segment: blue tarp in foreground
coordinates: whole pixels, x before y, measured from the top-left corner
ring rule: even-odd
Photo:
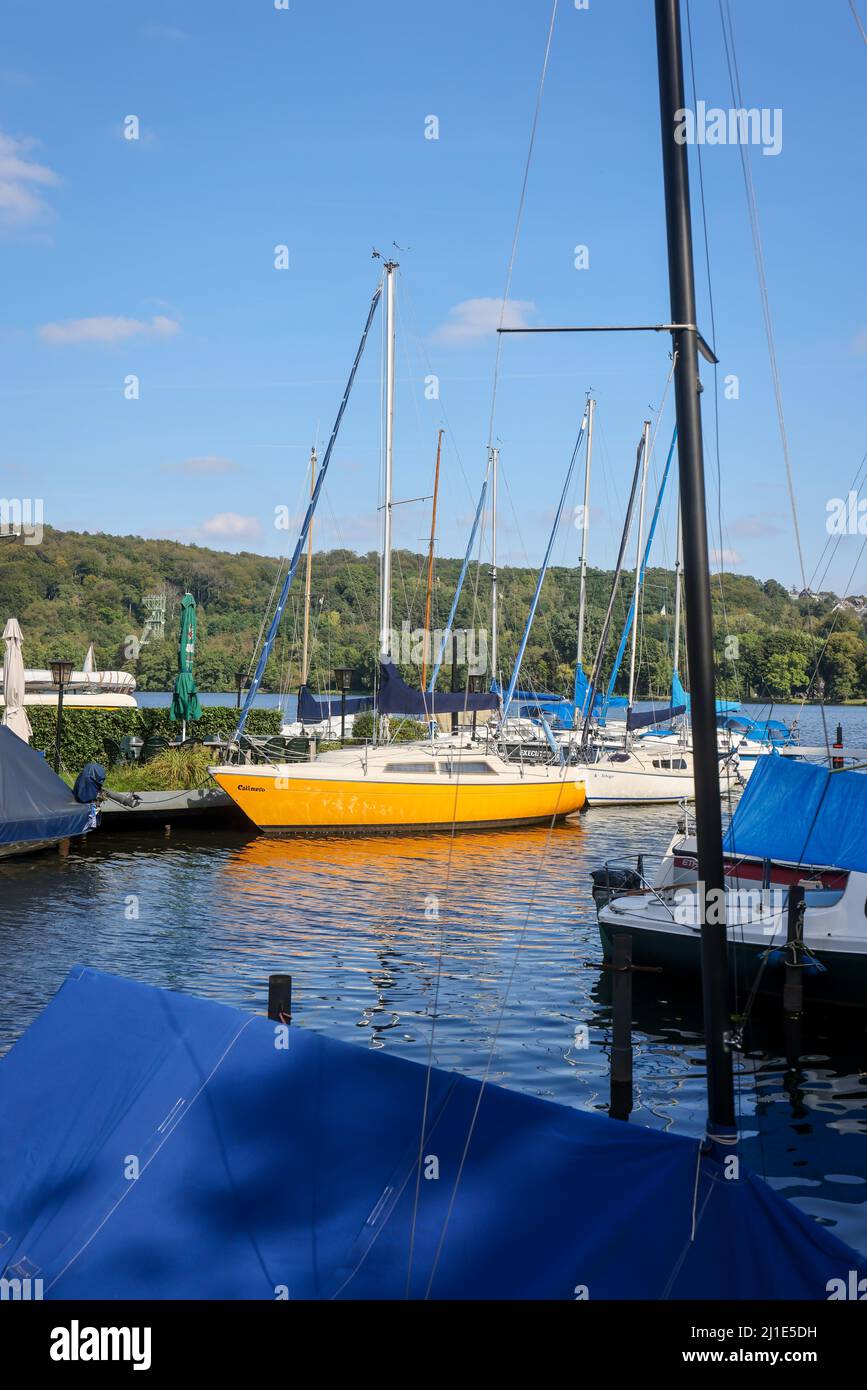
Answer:
[[[488,1084],[479,1102],[480,1082],[435,1068],[431,1073],[422,1176],[416,1180],[427,1069],[379,1050],[337,1042],[295,1025],[285,1031],[261,1016],[78,968],[0,1065],[0,1262],[7,1278],[23,1270],[42,1279],[45,1298],[394,1298],[430,1296],[444,1298],[826,1298],[828,1280],[867,1273],[866,1262],[753,1175],[726,1180],[716,1161],[700,1158],[697,1140],[600,1117]]]
[[[830,771],[827,767],[796,761],[773,753],[758,758],[724,839],[725,852],[808,866],[828,867],[867,872],[867,775],[854,771]]]
[[[7,844],[59,839],[82,834],[92,822],[91,808],[78,803],[70,790],[54,772],[43,757],[5,726],[0,726],[0,843]]]

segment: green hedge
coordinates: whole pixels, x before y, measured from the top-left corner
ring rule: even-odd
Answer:
[[[149,735],[160,735],[173,739],[180,735],[180,725],[170,721],[168,707],[107,710],[64,709],[61,749],[61,765],[74,775],[89,761],[106,762],[106,738],[118,743],[126,734],[145,738]],[[236,708],[224,706],[203,707],[202,718],[188,729],[188,736],[194,732],[197,738],[229,735],[235,728],[238,716]],[[27,706],[27,712],[33,730],[32,747],[45,752],[49,760],[53,759],[56,730],[56,708],[48,706]],[[282,720],[280,711],[273,709],[252,709],[246,723],[246,732],[255,735],[279,734]]]

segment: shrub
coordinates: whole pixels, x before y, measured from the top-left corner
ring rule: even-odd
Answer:
[[[428,726],[419,720],[391,716],[388,720],[388,742],[415,741],[426,738],[428,734]],[[379,717],[372,711],[365,711],[355,716],[352,728],[352,740],[372,740],[374,735],[374,719]]]
[[[126,734],[145,739],[150,733],[172,739],[180,735],[180,726],[169,719],[169,707],[107,710],[64,708],[61,747],[61,765],[75,775],[89,761],[107,763],[107,739],[119,743]],[[208,706],[203,708],[202,718],[187,730],[198,739],[230,735],[237,723],[237,710],[228,706]],[[32,746],[44,752],[49,761],[53,759],[56,730],[56,708],[51,706],[28,706],[27,711],[33,731]],[[247,719],[246,732],[255,735],[279,734],[282,717],[277,709],[252,709]]]

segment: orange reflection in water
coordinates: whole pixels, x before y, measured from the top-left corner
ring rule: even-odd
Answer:
[[[382,945],[397,935],[407,944],[414,939],[428,948],[446,928],[451,957],[463,955],[462,946],[484,934],[490,947],[498,938],[515,943],[515,929],[562,922],[576,906],[571,886],[587,876],[592,850],[581,822],[575,821],[550,828],[542,826],[522,830],[449,835],[331,838],[255,837],[228,856],[221,870],[221,896],[238,923],[254,933],[266,922],[271,932],[283,930],[291,937],[294,950],[340,948],[333,936],[342,932],[372,936]]]

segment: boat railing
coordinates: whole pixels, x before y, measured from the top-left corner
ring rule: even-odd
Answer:
[[[593,876],[594,896],[605,896],[606,905],[618,897],[630,894],[643,893],[655,898],[664,909],[672,921],[675,921],[675,914],[660,890],[647,877],[644,872],[644,855],[638,854],[634,868],[629,859],[623,858],[605,860],[601,870],[596,870]]]

